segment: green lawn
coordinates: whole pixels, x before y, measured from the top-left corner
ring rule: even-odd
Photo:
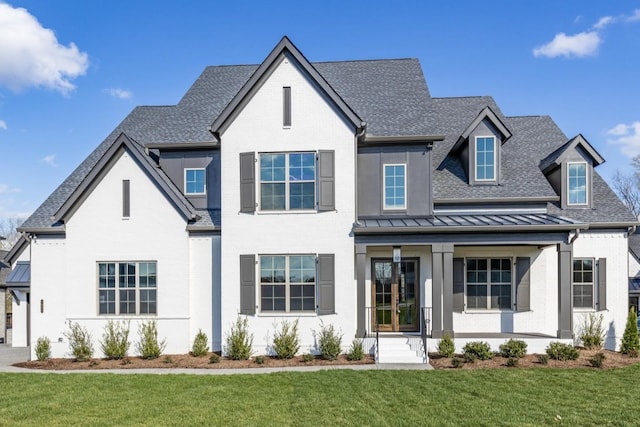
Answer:
[[[0,425],[74,425],[181,425],[384,425],[397,426],[436,425],[488,425],[640,425],[640,415],[637,385],[640,378],[640,364],[629,368],[610,370],[582,369],[520,369],[421,371],[361,371],[339,370],[310,373],[285,373],[258,375],[208,376],[186,375],[48,374],[0,374]]]

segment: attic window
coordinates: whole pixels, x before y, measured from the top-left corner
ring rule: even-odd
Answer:
[[[476,146],[475,155],[476,160],[475,175],[476,181],[495,181],[496,150],[495,147],[495,137],[491,136],[487,137],[476,137],[475,142]]]
[[[583,162],[578,162],[576,163],[568,163],[567,174],[568,172],[567,187],[568,192],[567,205],[587,205],[587,165]]]

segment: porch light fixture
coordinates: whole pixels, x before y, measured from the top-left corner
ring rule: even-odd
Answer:
[[[401,261],[401,247],[397,246],[395,247],[393,247],[393,262],[396,263],[400,263]]]

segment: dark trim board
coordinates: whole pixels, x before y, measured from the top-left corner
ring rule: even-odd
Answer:
[[[569,232],[559,232],[557,233],[515,233],[503,234],[499,233],[455,234],[392,234],[370,235],[355,235],[355,245],[425,245],[449,243],[461,245],[548,245],[568,242],[569,236]]]

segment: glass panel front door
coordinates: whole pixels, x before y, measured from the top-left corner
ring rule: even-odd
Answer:
[[[380,331],[419,331],[418,318],[419,305],[418,300],[418,259],[404,259],[399,263],[393,263],[391,259],[375,259],[372,263],[373,276],[372,296],[374,308],[372,312],[373,320],[373,326],[377,324]]]

